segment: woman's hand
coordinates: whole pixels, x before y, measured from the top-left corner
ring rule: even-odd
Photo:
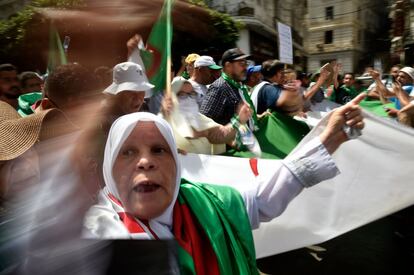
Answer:
[[[161,111],[164,116],[168,116],[170,115],[174,108],[174,104],[171,96],[165,95],[162,101],[161,106]]]
[[[319,136],[322,143],[326,148],[331,155],[343,142],[349,140],[347,135],[342,128],[346,125],[352,128],[360,129],[364,129],[364,124],[361,109],[358,105],[365,97],[365,94],[360,94],[350,102],[343,106],[338,108],[332,113],[327,125],[323,132]]]

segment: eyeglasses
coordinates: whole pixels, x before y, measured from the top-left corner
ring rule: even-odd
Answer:
[[[183,91],[179,91],[177,94],[177,97],[180,99],[185,99],[189,98],[193,99],[197,99],[197,95],[198,96],[196,92],[194,91],[193,91],[189,93]]]

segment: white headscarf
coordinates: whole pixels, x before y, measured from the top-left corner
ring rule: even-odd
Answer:
[[[197,102],[198,101],[194,100],[194,110],[190,111],[186,111],[182,108],[180,108],[180,104],[177,97],[177,94],[185,83],[192,85],[190,82],[182,77],[175,77],[171,84],[171,88],[172,92],[171,95],[173,102],[176,107],[172,112],[168,119],[174,130],[184,137],[192,138],[194,136],[192,128],[198,131],[202,131],[219,126],[214,121],[206,117],[199,113],[198,108]]]
[[[173,219],[173,210],[179,191],[181,176],[181,167],[178,155],[175,141],[172,130],[168,123],[163,119],[150,113],[138,112],[122,116],[115,121],[111,127],[105,149],[103,168],[103,173],[106,186],[104,190],[106,194],[109,192],[125,205],[122,201],[117,188],[112,172],[114,163],[118,155],[120,149],[125,141],[129,136],[139,121],[149,121],[154,122],[156,126],[166,141],[169,146],[175,161],[176,167],[176,172],[175,189],[171,203],[168,207],[159,217],[149,220],[149,224],[152,230],[156,233],[159,238],[173,238],[171,231]]]

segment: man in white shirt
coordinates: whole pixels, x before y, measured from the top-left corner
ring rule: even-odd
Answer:
[[[197,102],[200,107],[207,92],[207,85],[213,82],[212,70],[221,70],[223,67],[217,65],[212,57],[208,56],[199,56],[194,63],[194,72],[189,81],[192,85],[195,91],[198,95]]]

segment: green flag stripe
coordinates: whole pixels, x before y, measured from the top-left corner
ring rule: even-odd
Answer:
[[[244,203],[240,195],[235,189],[225,186],[192,183],[182,180],[181,184],[180,195],[191,210],[204,230],[209,239],[217,258],[221,274],[257,274],[255,254],[253,238],[249,222]]]
[[[171,57],[171,52],[172,32],[173,32],[171,16],[171,11],[173,0],[165,0],[162,10],[158,19],[155,23],[152,29],[147,42],[147,47],[148,51],[141,51],[144,64],[146,68],[148,77],[151,83],[155,86],[154,91],[162,91],[165,87],[167,68],[167,59]]]
[[[393,103],[382,104],[382,102],[378,100],[362,100],[359,105],[364,109],[379,116],[384,117],[388,117],[388,115],[384,108],[385,107],[392,108],[396,108],[395,104]]]

